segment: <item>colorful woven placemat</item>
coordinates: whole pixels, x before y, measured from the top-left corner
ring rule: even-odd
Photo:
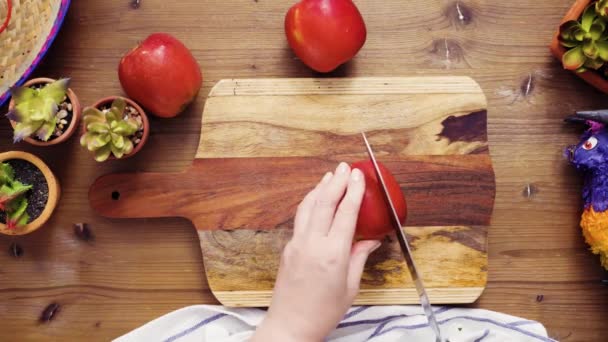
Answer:
[[[10,20],[6,29],[0,33],[0,106],[6,103],[10,95],[9,88],[14,85],[20,85],[25,82],[44,56],[55,38],[62,24],[70,4],[70,0],[0,0],[0,26],[4,23],[9,13],[8,7],[12,7],[10,11]]]

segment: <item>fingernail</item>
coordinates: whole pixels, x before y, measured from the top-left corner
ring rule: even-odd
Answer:
[[[377,241],[375,245],[372,248],[370,254],[377,250],[380,246],[381,248],[381,242],[379,241]]]
[[[357,182],[361,181],[362,177],[363,176],[361,171],[358,169],[354,169],[351,174],[351,177],[352,181]]]
[[[333,175],[331,172],[327,172],[324,176],[321,181],[321,183],[326,183],[330,180]]]
[[[343,162],[339,164],[337,168],[336,173],[341,174],[343,174],[347,172],[348,170],[348,165],[345,163]]]

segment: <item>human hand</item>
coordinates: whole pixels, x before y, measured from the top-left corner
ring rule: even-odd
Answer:
[[[356,169],[351,171],[347,163],[341,163],[336,170],[335,174],[327,173],[320,182],[304,199],[298,207],[294,223],[294,236],[284,249],[274,290],[273,299],[266,318],[254,335],[253,341],[322,341],[336,326],[352,304],[359,290],[360,282],[365,263],[369,255],[380,246],[380,241],[360,241],[352,245],[359,210],[365,189],[365,183],[363,173]]]

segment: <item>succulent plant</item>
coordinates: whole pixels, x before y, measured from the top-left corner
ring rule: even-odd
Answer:
[[[595,10],[598,15],[604,19],[608,19],[608,0],[600,0],[595,3]]]
[[[141,129],[141,124],[131,116],[125,115],[126,103],[123,98],[116,98],[109,109],[101,110],[97,108],[91,107],[85,109],[83,115],[84,124],[87,131],[81,138],[81,145],[90,151],[94,152],[96,161],[101,162],[107,160],[112,153],[118,160],[132,152],[134,147],[133,141],[129,138]]]
[[[60,118],[57,117],[59,106],[64,99],[69,85],[70,79],[61,79],[39,88],[27,87],[13,87],[11,90],[12,97],[15,103],[15,107],[5,116],[16,123],[14,130],[14,142],[20,141],[27,137],[35,135],[39,139],[43,141],[48,141],[52,135]]]
[[[30,218],[26,211],[27,210],[28,202],[24,195],[33,186],[23,184],[15,179],[14,171],[10,165],[6,163],[2,163],[0,166],[0,211],[4,211],[6,214],[6,224],[8,229],[13,229],[16,227],[26,225]]]
[[[560,27],[559,38],[561,45],[569,49],[563,56],[562,61],[564,68],[581,72],[591,69],[597,70],[603,66],[608,59],[608,35],[606,32],[606,22],[596,12],[596,4],[591,4],[585,10],[579,21],[573,20],[563,23]]]

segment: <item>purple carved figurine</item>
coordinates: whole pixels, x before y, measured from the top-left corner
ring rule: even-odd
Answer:
[[[589,127],[582,136],[578,144],[567,148],[565,153],[570,162],[584,177],[584,182],[582,194],[584,202],[584,209],[580,223],[585,240],[590,246],[591,251],[595,254],[599,254],[603,268],[608,269],[608,126],[608,110],[580,112],[566,119],[567,122],[584,123]]]

